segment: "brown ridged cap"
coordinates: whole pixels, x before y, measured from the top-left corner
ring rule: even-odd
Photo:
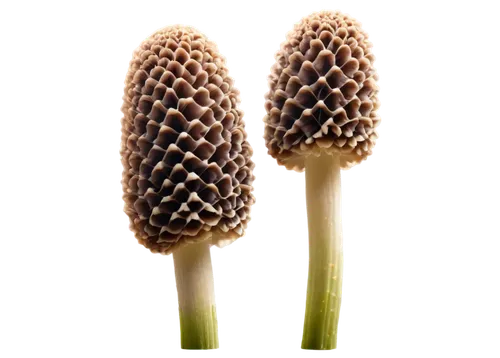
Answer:
[[[216,45],[194,29],[180,26],[173,26],[162,29],[148,38],[135,50],[125,81],[122,127],[121,155],[124,169],[122,181],[126,214],[130,217],[131,228],[139,242],[153,252],[168,254],[184,244],[210,239],[212,243],[221,246],[241,237],[249,219],[250,206],[255,202],[252,193],[253,172],[252,149],[246,139],[245,125],[242,119],[243,114],[238,108],[238,91],[234,88],[223,58],[219,54]]]
[[[377,98],[376,72],[373,66],[374,57],[371,51],[371,44],[357,21],[338,12],[319,12],[304,18],[289,34],[276,55],[276,62],[273,66],[269,78],[270,91],[266,94],[265,139],[269,154],[288,169],[300,171],[304,170],[304,158],[309,155],[317,155],[322,152],[340,154],[341,166],[346,169],[364,160],[371,154],[377,135],[375,129],[380,121],[376,111],[379,106]]]

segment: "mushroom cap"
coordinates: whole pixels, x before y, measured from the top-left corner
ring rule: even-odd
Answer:
[[[304,170],[304,159],[309,155],[318,155],[323,152],[340,155],[341,168],[346,169],[366,159],[371,153],[377,137],[376,128],[381,121],[376,112],[379,107],[376,82],[378,78],[373,65],[374,60],[367,34],[363,31],[357,21],[339,12],[318,12],[304,18],[289,34],[276,55],[276,62],[271,69],[269,80],[270,91],[266,94],[265,138],[268,153],[288,169],[299,171]]]
[[[254,202],[252,149],[246,139],[245,125],[242,119],[243,114],[237,107],[239,102],[238,91],[234,88],[223,58],[218,52],[216,45],[195,29],[181,26],[171,26],[158,31],[148,38],[134,51],[125,82],[122,125],[121,150],[123,169],[122,183],[125,206],[124,210],[130,219],[130,227],[138,241],[153,252],[168,254],[185,244],[207,240],[218,246],[222,246],[242,236],[249,220],[250,207]]]

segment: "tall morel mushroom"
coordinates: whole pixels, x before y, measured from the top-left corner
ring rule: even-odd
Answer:
[[[377,137],[376,128],[381,121],[376,112],[378,106],[376,81],[377,76],[373,66],[374,58],[371,49],[371,44],[357,21],[339,12],[319,12],[304,18],[289,34],[276,55],[276,62],[269,77],[270,92],[266,94],[265,139],[269,154],[288,169],[306,172],[306,194],[310,249],[309,275],[302,349],[336,349],[338,319],[341,299],[342,271],[342,246],[340,200],[340,169],[346,169],[366,159],[371,153]]]
[[[182,349],[209,349],[218,347],[218,341],[212,269],[209,249],[212,244],[222,246],[242,236],[249,220],[250,207],[254,202],[252,191],[253,174],[252,149],[247,141],[242,113],[238,108],[238,91],[234,88],[223,58],[219,54],[216,45],[199,32],[189,27],[171,26],[158,31],[144,41],[134,52],[125,81],[122,127],[121,156],[124,170],[122,181],[126,213],[130,220],[130,227],[139,242],[154,253],[173,254],[178,292]]]

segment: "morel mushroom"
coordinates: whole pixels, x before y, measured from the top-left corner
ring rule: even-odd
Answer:
[[[319,12],[304,18],[288,35],[276,57],[276,62],[269,77],[270,92],[266,94],[265,139],[269,154],[288,169],[306,172],[306,195],[310,250],[309,275],[302,349],[336,349],[338,319],[341,299],[342,271],[342,246],[340,200],[340,169],[346,169],[366,159],[371,153],[377,137],[376,128],[381,121],[376,112],[378,106],[376,81],[377,76],[373,66],[374,58],[368,38],[357,21],[339,12]]]
[[[122,181],[126,213],[130,220],[130,227],[139,242],[154,253],[173,254],[178,294],[181,331],[181,347],[187,349],[209,349],[218,347],[218,341],[212,269],[209,249],[212,244],[223,246],[242,236],[249,220],[249,210],[254,201],[252,193],[253,172],[252,149],[247,141],[242,113],[237,107],[239,102],[238,91],[234,88],[223,58],[218,52],[216,45],[199,32],[189,27],[171,26],[158,31],[144,41],[134,52],[125,81],[122,127],[121,156],[124,170]]]

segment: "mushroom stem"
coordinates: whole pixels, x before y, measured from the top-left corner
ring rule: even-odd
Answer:
[[[218,334],[215,302],[213,274],[210,253],[210,246],[208,242],[204,241],[205,242],[189,244],[174,251],[173,255],[178,296],[181,334],[181,349],[214,349],[218,348]]]
[[[336,348],[338,322],[341,299],[342,273],[343,259],[342,252],[341,213],[341,198],[340,159],[338,155],[331,155],[323,154],[318,157],[311,155],[306,158],[305,168],[306,174],[306,193],[309,236],[309,271],[305,318],[302,345],[303,349],[323,350]]]

